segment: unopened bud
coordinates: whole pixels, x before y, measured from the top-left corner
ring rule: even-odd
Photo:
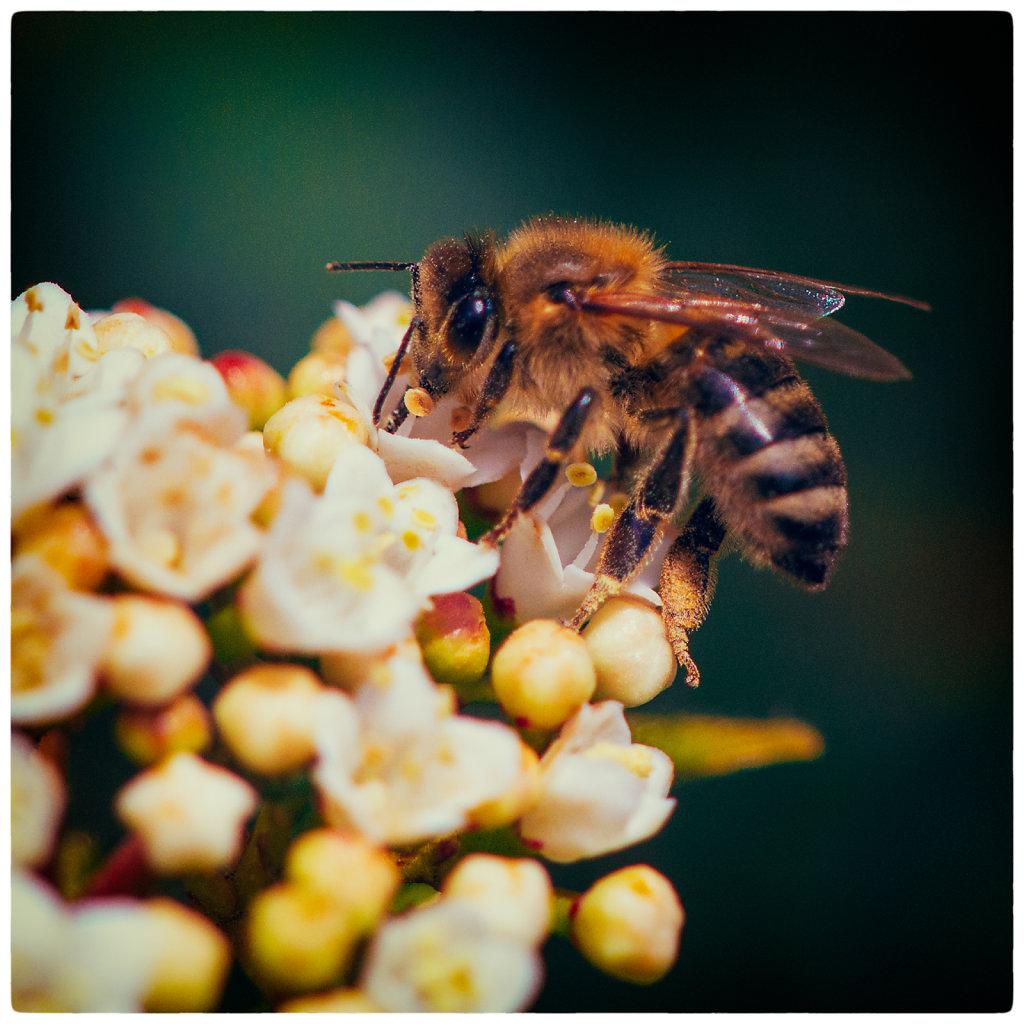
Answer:
[[[246,953],[251,973],[262,986],[276,993],[304,992],[336,985],[349,962],[358,936],[347,915],[339,910],[331,895],[293,882],[281,882],[259,893],[250,904],[244,931]]]
[[[430,598],[432,607],[421,615],[416,624],[416,636],[422,650],[425,664],[436,680],[454,685],[466,684],[477,681],[486,669],[490,653],[490,637],[481,602],[471,595],[463,592],[455,592]]]
[[[289,399],[314,394],[333,395],[335,385],[344,380],[347,357],[345,353],[330,349],[312,351],[301,358],[293,367],[288,376],[287,389]]]
[[[585,642],[575,631],[552,620],[536,619],[520,627],[509,636],[494,657],[491,671],[493,688],[503,709],[522,728],[554,729],[569,719],[594,694],[596,675]]]
[[[683,909],[672,886],[664,876],[647,865],[633,865],[619,870],[601,879],[583,894],[572,909],[571,932],[573,943],[594,966],[617,978],[639,984],[649,984],[662,978],[675,963],[684,916]]]
[[[232,678],[222,689],[213,703],[213,715],[219,733],[237,760],[249,770],[268,776],[280,775],[297,769],[314,757],[316,749],[314,735],[317,698],[324,688],[314,673],[304,666],[284,664],[260,664],[245,670]]]
[[[206,917],[170,899],[156,898],[146,904],[147,913],[154,926],[157,955],[143,1003],[148,1012],[208,1012],[217,1008],[232,959],[230,942]]]
[[[286,401],[285,383],[281,375],[262,359],[248,352],[236,350],[228,350],[218,354],[210,360],[223,378],[232,401],[243,408],[248,414],[250,429],[261,430],[267,421]]]
[[[17,524],[14,555],[35,554],[63,576],[69,587],[79,590],[92,590],[97,588],[105,578],[109,567],[108,542],[84,506],[73,502],[65,502],[55,506],[44,506],[21,518]]]
[[[401,883],[401,874],[395,861],[386,849],[375,845],[359,833],[331,828],[320,828],[305,833],[297,838],[288,851],[285,864],[285,876],[289,881],[328,894],[336,900],[350,917],[351,926],[360,933],[370,933],[389,907]]]
[[[528,858],[516,859],[487,854],[471,854],[459,862],[445,880],[442,891],[444,898],[458,900],[471,906],[485,921],[490,931],[505,935],[532,945],[539,945],[547,935],[551,923],[553,888],[547,872],[540,862]]]
[[[176,601],[152,598],[137,594],[122,594],[114,597],[114,625],[110,641],[101,666],[106,688],[117,697],[133,704],[156,706],[168,703],[197,681],[209,662],[213,648],[200,620],[188,606]]]
[[[352,347],[354,343],[351,333],[339,317],[333,316],[319,326],[311,339],[310,348],[314,351],[326,351],[346,355]]]
[[[120,712],[115,722],[114,735],[120,750],[138,765],[147,766],[154,764],[171,754],[181,751],[199,753],[208,746],[212,738],[213,727],[207,707],[194,694],[187,694],[158,709],[150,709],[127,707]]]
[[[635,707],[652,699],[671,684],[677,671],[677,661],[667,638],[661,614],[657,609],[641,599],[625,596],[616,596],[611,598],[597,611],[583,631],[583,637],[593,662],[597,678],[595,700],[617,700],[627,707]]]
[[[177,316],[167,310],[156,307],[142,299],[130,298],[115,303],[110,312],[117,314],[127,312],[136,314],[151,322],[164,331],[170,339],[172,351],[199,357],[199,347],[194,334],[187,324]]]
[[[264,426],[263,435],[265,449],[278,457],[307,479],[317,491],[322,491],[328,475],[341,448],[352,443],[365,444],[368,438],[367,428],[351,405],[339,399],[325,395],[307,395],[288,402],[271,417]]]

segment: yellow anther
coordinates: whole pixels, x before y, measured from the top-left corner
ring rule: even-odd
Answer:
[[[437,527],[437,519],[433,514],[422,508],[414,508],[411,514],[411,518],[415,524],[425,529],[432,530]]]
[[[69,307],[64,327],[67,330],[76,330],[80,329],[80,310],[77,304],[73,304]]]
[[[421,541],[419,536],[414,530],[406,530],[402,535],[402,540],[407,549],[411,551],[417,550],[421,545]]]
[[[606,503],[602,503],[595,508],[591,516],[590,525],[591,530],[597,533],[603,533],[607,531],[615,521],[615,513],[611,506]]]
[[[575,462],[566,467],[565,474],[569,482],[575,487],[587,487],[595,483],[597,479],[597,474],[596,470],[590,463],[582,462]]]
[[[406,391],[404,397],[404,403],[409,412],[415,417],[425,417],[433,411],[434,405],[433,401],[429,394],[422,388],[413,388]]]
[[[606,742],[600,742],[583,752],[583,756],[614,761],[620,764],[633,774],[641,778],[646,778],[650,773],[653,767],[653,761],[650,750],[643,746],[635,744],[628,746]]]

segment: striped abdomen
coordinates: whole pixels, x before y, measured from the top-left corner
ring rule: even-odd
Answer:
[[[828,582],[847,539],[848,511],[845,468],[836,442],[829,432],[820,406],[790,360],[777,353],[755,349],[739,342],[725,341],[707,345],[701,365],[692,374],[694,408],[698,423],[697,461],[707,489],[726,524],[755,562],[772,565],[809,589],[822,589]]]

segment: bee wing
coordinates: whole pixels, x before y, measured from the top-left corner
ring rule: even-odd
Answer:
[[[818,316],[827,316],[841,308],[847,295],[870,297],[901,303],[926,311],[931,308],[927,303],[900,295],[796,275],[741,266],[690,261],[676,261],[666,264],[663,277],[671,285],[689,293],[713,295],[740,300],[776,302],[799,309],[815,310]]]
[[[787,356],[850,375],[875,380],[909,379],[910,373],[898,359],[860,333],[826,316],[842,305],[844,296],[822,281],[807,285],[775,275],[766,275],[766,294],[757,297],[749,279],[703,272],[688,277],[684,288],[673,274],[671,292],[663,295],[622,292],[600,292],[580,298],[582,308],[605,314],[622,315],[676,324],[715,334],[728,335],[783,352]],[[783,296],[782,288],[793,290]]]

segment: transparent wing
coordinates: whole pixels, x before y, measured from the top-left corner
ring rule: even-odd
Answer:
[[[667,293],[658,295],[624,292],[597,292],[575,296],[580,308],[606,315],[621,315],[676,324],[713,334],[732,336],[784,352],[787,356],[843,373],[874,380],[909,379],[910,373],[898,359],[863,335],[827,316],[842,305],[844,294],[826,283],[765,273],[763,284],[746,273],[737,277],[731,270],[718,274],[711,265],[699,265],[710,269],[669,276]]]

